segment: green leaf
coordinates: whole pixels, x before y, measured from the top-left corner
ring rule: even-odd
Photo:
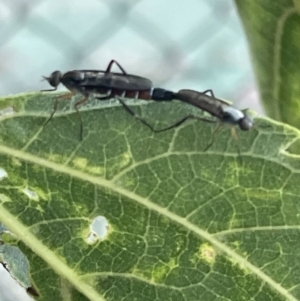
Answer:
[[[300,129],[300,87],[299,83],[300,73],[299,55],[300,51],[300,0],[283,0],[279,1],[267,0],[235,0],[236,4],[247,35],[260,90],[261,98],[267,113],[270,117],[294,126]]]
[[[31,287],[31,285],[29,277],[29,263],[27,259],[24,254],[20,251],[20,249],[14,246],[3,244],[4,245],[0,245],[0,261],[4,264],[6,268],[10,273],[23,287],[27,288]]]
[[[47,126],[42,126],[51,113],[54,98],[51,93],[44,95],[38,93],[0,99],[0,111],[13,106],[14,112],[0,117],[0,167],[8,174],[0,182],[0,219],[19,240],[19,247],[29,260],[32,283],[39,293],[41,300],[190,300],[300,300],[300,232],[299,228],[300,216],[300,161],[298,155],[285,152],[286,148],[299,138],[299,132],[291,127],[264,119],[256,119],[256,127],[248,132],[238,131],[239,141],[234,140],[228,129],[223,129],[208,152],[203,152],[211,138],[214,125],[198,121],[190,121],[175,130],[155,134],[120,107],[106,102],[86,106],[80,109],[84,127],[84,141],[78,142],[79,120],[68,102],[61,102],[59,111]],[[132,108],[157,128],[163,127],[196,110],[190,106],[173,101],[169,103],[152,103],[145,105],[131,102]],[[99,238],[94,219],[99,216],[103,237]],[[95,241],[89,240],[91,230],[95,231]],[[237,151],[238,144],[241,156]]]

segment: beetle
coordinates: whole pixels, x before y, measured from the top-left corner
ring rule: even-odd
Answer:
[[[80,122],[80,140],[82,140],[83,128],[82,119],[78,109],[78,107],[87,101],[91,95],[100,100],[105,100],[113,98],[117,98],[127,112],[134,116],[151,129],[152,131],[157,132],[153,127],[142,118],[136,115],[134,111],[126,105],[123,99],[125,98],[149,100],[162,101],[169,101],[173,99],[174,92],[159,88],[154,88],[152,81],[144,77],[128,74],[120,64],[116,60],[111,60],[106,70],[77,70],[69,71],[63,74],[59,71],[55,71],[48,77],[43,76],[43,78],[54,88],[41,91],[56,91],[59,84],[63,84],[71,93],[67,95],[63,95],[58,97],[54,104],[53,112],[44,124],[45,125],[51,120],[57,109],[59,100],[69,98],[74,94],[79,93],[85,97],[75,103],[75,109],[78,115]],[[121,73],[111,72],[111,70],[114,64],[121,70]]]

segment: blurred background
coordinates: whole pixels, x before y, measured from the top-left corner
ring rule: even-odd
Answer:
[[[250,107],[259,111],[258,99],[244,33],[232,0],[186,0],[182,1],[162,0],[67,0],[61,1],[39,0],[0,0],[0,96],[30,91],[36,91],[48,87],[47,82],[41,82],[41,75],[48,76],[54,70],[66,71],[76,69],[105,69],[111,59],[116,59],[128,73],[149,77],[156,86],[177,90],[184,88],[200,90],[213,89],[217,96],[232,101],[240,108]]]
[[[238,108],[250,108],[261,113],[258,96],[244,33],[233,0],[186,0],[182,1],[166,0],[51,0],[0,0],[0,96],[50,88],[46,82],[41,82],[41,75],[48,76],[54,70],[66,71],[76,69],[105,69],[111,59],[116,59],[124,68],[129,73],[147,77],[153,81],[156,86],[176,90],[187,88],[199,90],[213,89],[216,96],[233,101]],[[17,300],[28,300],[23,296],[16,296],[17,291],[8,279],[9,275],[4,269],[0,268],[0,301]]]

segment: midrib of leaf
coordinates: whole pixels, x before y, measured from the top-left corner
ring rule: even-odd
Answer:
[[[273,82],[273,99],[276,104],[277,105],[271,104],[272,105],[266,104],[270,107],[274,109],[273,113],[271,116],[276,119],[279,120],[283,120],[282,117],[281,103],[279,98],[281,79],[280,75],[281,59],[281,45],[282,47],[281,40],[286,20],[294,13],[298,13],[296,8],[291,8],[287,10],[286,10],[279,20],[278,19],[278,24],[275,36],[274,53],[274,60],[273,75],[274,73]]]
[[[233,231],[232,229],[226,230],[221,231],[213,235],[217,237],[240,232],[250,232],[257,231],[255,232],[262,231],[271,231],[278,230],[276,231],[287,230],[295,230],[295,229],[299,230],[300,225],[291,225],[293,226],[287,225],[283,225],[285,226],[268,226],[250,227],[246,229],[244,228],[235,228]]]
[[[293,301],[298,301],[289,292],[256,267],[214,237],[217,235],[212,235],[202,229],[197,227],[185,219],[152,202],[147,199],[115,185],[112,181],[109,181],[95,177],[77,170],[39,158],[30,154],[3,146],[0,146],[0,153],[26,161],[66,174],[102,187],[108,188],[135,201],[144,206],[160,214],[181,225],[187,229],[208,241],[219,251],[226,254],[236,262],[242,268],[246,268],[287,299]],[[75,272],[71,269],[43,244],[21,223],[0,204],[0,218],[11,231],[49,265],[57,273],[68,280],[72,284],[83,294],[91,300],[105,300],[93,288],[81,280]]]
[[[10,230],[32,250],[36,254],[41,258],[59,275],[66,279],[77,289],[88,298],[91,300],[97,300],[102,301],[106,300],[99,295],[99,293],[86,283],[80,280],[80,277],[62,261],[46,246],[31,233],[28,227],[26,227],[8,211],[0,204],[0,218]]]

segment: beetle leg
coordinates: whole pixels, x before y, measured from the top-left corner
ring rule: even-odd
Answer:
[[[127,75],[127,73],[124,69],[117,61],[113,60],[112,59],[108,65],[107,70],[106,68],[105,74],[109,74],[111,71],[111,69],[114,63],[117,65],[124,75]]]
[[[206,94],[210,93],[212,97],[216,98],[215,97],[213,91],[214,90],[209,89],[207,90],[206,90],[200,93],[202,94]]]
[[[77,102],[76,102],[74,106],[77,113],[78,118],[79,118],[80,125],[79,140],[82,141],[83,135],[83,124],[82,120],[81,115],[78,109],[78,106],[83,104],[84,103],[88,100],[88,97],[84,97],[83,99]]]
[[[46,121],[43,126],[46,126],[50,121],[53,117],[57,109],[58,103],[60,100],[64,100],[69,98],[72,97],[73,94],[71,93],[67,93],[69,94],[65,94],[57,97],[54,104],[53,109],[53,111],[50,116]],[[45,91],[51,91],[49,90],[42,90]]]
[[[122,99],[118,98],[119,102],[120,102],[127,112],[136,118],[150,129],[152,132],[157,133],[166,131],[177,127],[184,123],[186,121],[190,119],[195,119],[210,123],[216,123],[217,121],[211,119],[205,118],[190,114],[179,120],[173,124],[167,127],[160,129],[154,129],[149,123],[139,116],[127,105],[125,103]]]

